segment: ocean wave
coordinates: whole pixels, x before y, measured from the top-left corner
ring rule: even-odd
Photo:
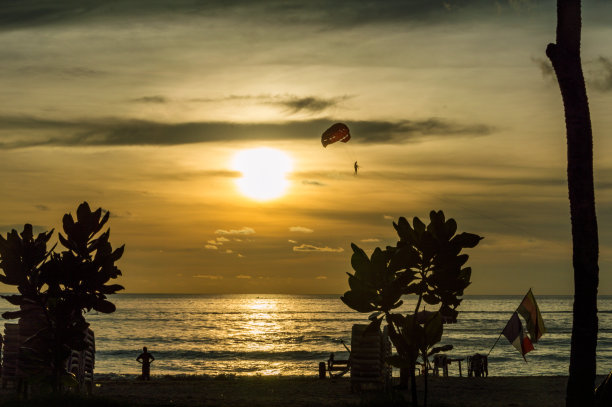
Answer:
[[[158,348],[154,349],[149,349],[157,360],[163,359],[168,360],[252,360],[285,361],[292,360],[296,361],[305,360],[326,360],[329,356],[329,352],[313,351],[315,352],[303,351],[233,351],[217,351],[195,350],[175,350],[169,351]],[[137,356],[138,349],[115,349],[113,350],[97,350],[96,355],[100,358],[105,358],[107,357],[133,359]]]
[[[331,351],[341,358],[347,357],[341,339],[350,347],[352,324],[368,324],[367,315],[351,310],[338,300],[338,296],[239,296],[126,295],[116,297],[117,312],[109,315],[86,314],[96,335],[96,372],[138,373],[139,365],[134,359],[145,344],[156,357],[155,374],[173,373],[224,374],[315,374],[318,362],[327,360]],[[572,297],[537,297],[548,331],[535,346],[535,350],[526,355],[528,364],[508,341],[499,335],[523,296],[469,297],[459,306],[459,323],[445,326],[441,344],[451,344],[455,347],[448,354],[455,358],[464,358],[477,352],[487,354],[498,338],[498,342],[489,356],[490,375],[567,374],[572,324]],[[609,370],[612,362],[612,332],[612,297],[599,300],[600,328],[598,346],[598,369]],[[264,308],[249,309],[254,300]],[[407,303],[398,311],[409,312],[411,305]]]

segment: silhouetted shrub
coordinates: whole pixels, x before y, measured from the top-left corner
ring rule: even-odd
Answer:
[[[429,356],[452,349],[452,345],[434,347],[441,340],[444,322],[455,322],[458,314],[456,308],[460,305],[465,288],[470,284],[471,267],[463,267],[469,256],[460,252],[465,248],[474,248],[483,237],[469,233],[456,234],[457,224],[453,218],[446,220],[443,211],[430,211],[430,224],[426,225],[415,216],[412,227],[403,216],[393,225],[400,239],[395,247],[389,246],[384,249],[376,248],[369,259],[361,248],[352,243],[353,254],[351,261],[355,274],[348,273],[350,289],[340,299],[353,310],[370,314],[371,323],[368,329],[378,330],[384,318],[389,328],[389,336],[398,353],[387,361],[397,367],[410,370],[414,380],[414,370],[419,356],[425,364]],[[418,295],[415,311],[406,315],[390,312],[403,304],[401,297],[408,294]],[[440,308],[435,312],[419,311],[423,302]],[[417,405],[415,383],[413,379],[413,404]]]
[[[4,319],[20,318],[20,324],[34,329],[35,333],[21,346],[20,354],[28,363],[20,363],[20,369],[38,380],[47,380],[55,390],[62,384],[69,384],[74,378],[65,371],[65,363],[72,349],[81,350],[85,348],[85,334],[89,325],[84,318],[84,313],[93,310],[104,313],[115,312],[115,305],[107,300],[107,296],[123,289],[122,285],[106,283],[122,274],[114,264],[123,255],[124,245],[114,251],[108,240],[111,231],[100,232],[110,217],[107,211],[102,217],[102,208],[92,212],[86,201],[78,207],[75,220],[70,213],[63,216],[63,228],[65,236],[59,233],[58,238],[64,250],[58,253],[53,246],[49,251],[46,246],[54,231],[40,233],[34,238],[32,225],[26,224],[20,235],[13,229],[6,237],[0,236],[0,282],[17,287],[19,294],[2,296],[11,303],[21,308],[17,311],[11,311],[1,314]]]

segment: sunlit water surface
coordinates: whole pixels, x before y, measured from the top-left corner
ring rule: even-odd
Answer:
[[[125,294],[112,297],[118,311],[109,315],[90,313],[87,317],[96,335],[96,373],[137,374],[140,366],[135,360],[144,345],[156,357],[151,374],[313,375],[317,373],[318,363],[327,359],[331,351],[340,359],[348,355],[340,341],[350,344],[351,326],[356,323],[367,323],[367,315],[350,310],[334,295],[132,295]],[[527,361],[502,337],[489,356],[489,374],[496,376],[531,375],[566,375],[568,370],[570,345],[572,297],[537,296],[548,331],[535,346],[536,350],[526,355]],[[461,305],[458,324],[444,326],[443,344],[451,344],[455,347],[449,354],[454,358],[464,358],[477,352],[488,353],[512,313],[521,301],[522,296],[467,296]],[[601,296],[599,300],[598,374],[607,374],[612,368],[612,296]],[[405,313],[414,306],[408,297],[402,309]],[[0,311],[12,309],[6,301],[0,303]],[[458,367],[454,363],[450,368],[451,375],[458,374]]]

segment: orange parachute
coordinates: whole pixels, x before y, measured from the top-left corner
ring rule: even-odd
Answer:
[[[350,135],[350,131],[347,125],[343,123],[335,123],[322,134],[321,139],[321,144],[325,147],[330,144],[340,141],[345,143],[349,141],[351,137]]]

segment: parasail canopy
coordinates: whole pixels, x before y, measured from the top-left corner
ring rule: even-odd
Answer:
[[[322,134],[321,138],[321,142],[324,147],[330,144],[340,141],[345,143],[349,141],[351,137],[350,135],[350,131],[347,125],[343,123],[335,123]]]

